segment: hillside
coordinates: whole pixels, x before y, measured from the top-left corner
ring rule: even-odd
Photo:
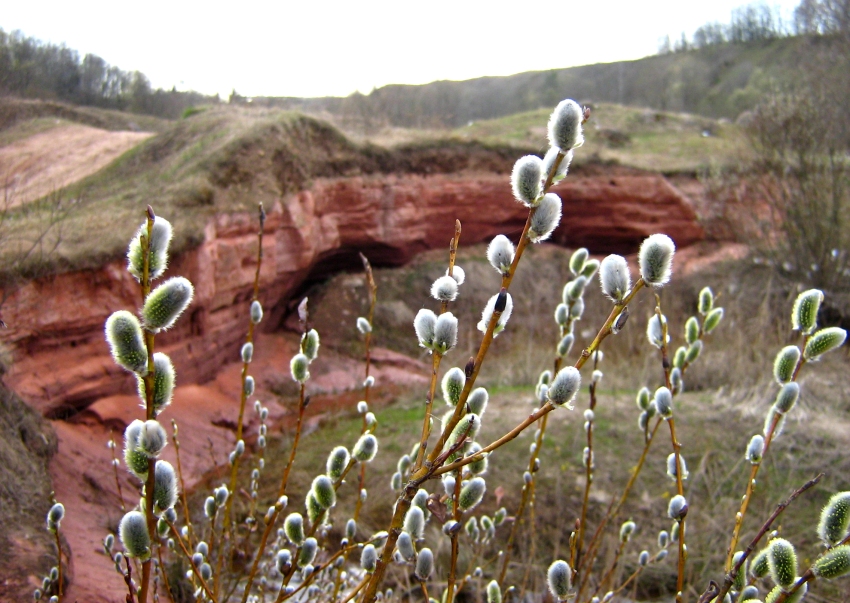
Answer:
[[[418,86],[391,85],[380,88],[366,96],[355,94],[345,98],[286,99],[254,99],[255,103],[278,106],[314,113],[326,113],[337,116],[351,123],[372,126],[384,123],[395,126],[414,127],[458,127],[477,120],[495,118],[553,105],[566,96],[582,101],[616,103],[665,111],[683,112],[734,119],[743,111],[752,107],[770,77],[780,77],[799,64],[801,57],[832,43],[829,38],[790,37],[746,43],[725,43],[694,50],[652,56],[637,60],[525,73],[502,77],[485,77],[463,81],[440,81]]]
[[[391,174],[435,175],[474,171],[507,175],[518,155],[543,152],[545,109],[473,125],[450,132],[406,130],[400,138],[403,142],[389,145],[378,138],[355,140],[325,122],[293,112],[235,107],[213,107],[173,122],[158,120],[145,124],[160,133],[154,136],[104,131],[129,129],[120,118],[137,117],[103,110],[62,107],[61,117],[38,117],[48,104],[37,105],[26,102],[23,107],[35,115],[0,132],[0,153],[43,138],[42,146],[53,152],[63,127],[79,122],[100,126],[102,141],[120,135],[132,142],[118,148],[118,160],[77,182],[65,179],[59,198],[76,200],[64,220],[61,244],[49,263],[60,269],[95,267],[121,254],[141,209],[150,202],[163,214],[174,216],[177,249],[194,246],[203,239],[204,224],[215,214],[249,210],[260,200],[270,207],[281,198],[304,189],[313,179]],[[727,161],[741,144],[737,127],[705,118],[602,104],[596,107],[587,131],[587,147],[578,154],[574,172],[586,165],[607,163],[661,173],[694,172],[713,161]],[[35,233],[38,227],[32,212],[10,213],[7,221],[19,234]]]

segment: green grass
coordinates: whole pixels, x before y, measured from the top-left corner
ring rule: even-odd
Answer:
[[[657,111],[608,103],[593,104],[590,121],[585,126],[586,143],[576,154],[575,163],[580,165],[589,161],[616,162],[623,165],[653,171],[668,172],[694,172],[713,163],[725,164],[737,161],[746,142],[740,127],[725,121],[692,115]],[[459,138],[530,147],[539,146],[541,153],[545,152],[546,123],[551,109],[540,109],[497,119],[479,121],[452,131]]]

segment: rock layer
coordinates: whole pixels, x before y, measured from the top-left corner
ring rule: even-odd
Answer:
[[[361,251],[376,265],[400,265],[425,249],[447,246],[456,218],[463,224],[463,242],[471,245],[503,232],[515,240],[521,231],[528,211],[513,199],[505,176],[483,173],[426,176],[400,175],[318,179],[309,189],[280,201],[268,210],[260,288],[267,317],[263,328],[274,331],[291,308],[291,301],[311,282],[342,268],[360,265],[356,254]],[[48,417],[67,417],[105,396],[131,393],[132,383],[110,359],[101,329],[110,312],[140,306],[138,286],[119,261],[97,270],[68,273],[29,283],[14,294],[4,305],[4,318],[9,326],[7,341],[14,343],[16,362],[7,382],[27,401]],[[168,353],[181,369],[180,383],[203,383],[214,378],[219,368],[237,354],[245,332],[244,314],[256,268],[256,222],[254,214],[219,215],[206,226],[204,243],[174,260],[167,275],[184,275],[194,283],[197,295],[187,314],[174,329],[158,337],[158,350]],[[645,236],[659,231],[670,235],[681,249],[702,238],[702,232],[688,199],[660,175],[629,172],[568,178],[555,189],[564,201],[564,217],[552,240],[570,247],[587,246],[597,253],[632,253]]]

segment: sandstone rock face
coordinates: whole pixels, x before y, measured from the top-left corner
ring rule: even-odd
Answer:
[[[318,179],[311,188],[269,207],[261,275],[261,298],[266,309],[265,329],[274,331],[291,308],[291,300],[309,283],[341,268],[358,266],[357,252],[362,251],[376,265],[401,265],[422,250],[448,245],[456,218],[463,224],[463,243],[482,242],[501,232],[516,240],[525,222],[526,209],[513,199],[505,176],[483,173],[426,176],[406,175]],[[137,308],[141,302],[136,283],[118,261],[97,270],[64,274],[30,283],[14,294],[4,307],[4,318],[9,326],[6,339],[14,344],[16,362],[7,382],[44,415],[61,419],[106,396],[132,393],[132,383],[110,359],[101,328],[112,310]],[[180,369],[180,383],[208,382],[225,362],[236,357],[246,328],[244,319],[256,267],[256,223],[254,214],[221,215],[206,226],[204,244],[174,260],[167,275],[184,275],[196,285],[195,302],[174,329],[157,338],[158,350],[168,353]],[[659,231],[671,235],[681,249],[703,237],[689,200],[660,175],[633,173],[569,177],[555,189],[564,201],[564,217],[552,240],[569,247],[587,246],[597,253],[633,253],[643,237]]]

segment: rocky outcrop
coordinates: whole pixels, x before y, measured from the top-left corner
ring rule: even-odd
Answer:
[[[462,222],[464,245],[484,241],[501,232],[516,240],[528,212],[512,198],[505,176],[486,173],[364,176],[315,180],[310,188],[268,207],[260,294],[270,320],[263,322],[267,331],[276,329],[291,309],[291,301],[310,283],[342,268],[358,266],[357,253],[362,251],[376,265],[400,265],[425,249],[447,246],[456,218]],[[3,318],[9,326],[6,339],[14,345],[16,362],[7,382],[45,416],[60,418],[75,413],[106,396],[132,393],[132,383],[110,359],[101,331],[105,320],[113,310],[140,306],[138,286],[119,261],[96,270],[62,274],[27,284],[6,301]],[[185,318],[171,331],[157,338],[158,349],[171,355],[180,370],[181,383],[202,383],[213,379],[221,366],[236,356],[245,332],[245,314],[256,267],[256,222],[254,214],[219,215],[206,226],[203,244],[174,260],[168,274],[187,276],[196,286],[196,297]],[[604,173],[571,176],[555,189],[564,200],[564,217],[552,240],[569,247],[587,246],[597,253],[634,252],[642,238],[657,231],[670,234],[681,248],[702,238],[702,232],[688,199],[660,175],[615,170]]]

